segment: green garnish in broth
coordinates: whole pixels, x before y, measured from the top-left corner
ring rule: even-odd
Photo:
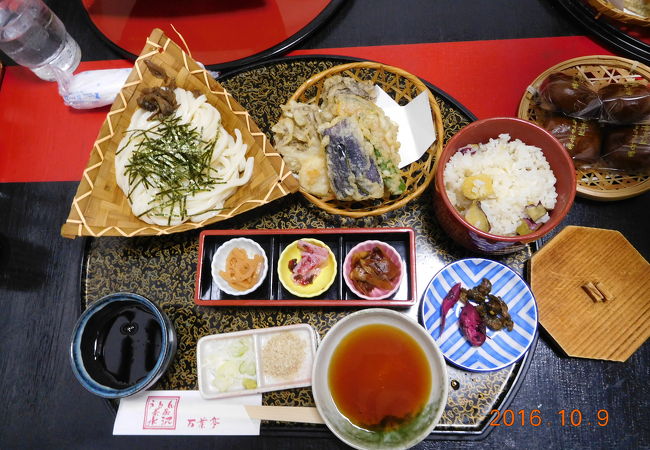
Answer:
[[[134,130],[125,145],[116,152],[118,153],[132,142],[137,142],[134,150],[125,166],[125,174],[128,178],[131,187],[127,195],[130,201],[135,188],[142,183],[144,187],[158,191],[149,202],[151,208],[140,215],[151,213],[168,216],[170,222],[173,217],[187,218],[186,200],[188,196],[204,191],[221,182],[211,164],[213,152],[219,133],[212,141],[203,141],[200,130],[186,123],[180,123],[180,118],[176,116],[168,116],[160,119],[160,123],[149,129]]]

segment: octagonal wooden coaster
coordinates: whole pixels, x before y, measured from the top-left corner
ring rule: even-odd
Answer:
[[[538,304],[540,323],[568,356],[619,361],[625,361],[641,346],[650,335],[650,265],[619,231],[573,226],[568,226],[531,258],[531,287]]]

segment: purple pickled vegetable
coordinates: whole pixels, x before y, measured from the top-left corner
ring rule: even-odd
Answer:
[[[527,223],[528,226],[531,231],[534,231],[541,226],[541,223],[538,223],[528,218],[524,218],[523,220]]]
[[[462,309],[459,318],[459,326],[463,335],[465,336],[472,346],[480,346],[486,341],[486,326],[475,307],[468,302]]]
[[[468,145],[459,149],[458,151],[463,154],[472,154],[476,153],[476,147],[472,145]]]
[[[461,283],[457,283],[452,287],[443,300],[441,310],[441,320],[440,337],[444,331],[446,316],[450,308],[459,300],[461,291]]]

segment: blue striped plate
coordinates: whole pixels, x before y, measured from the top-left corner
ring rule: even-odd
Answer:
[[[448,265],[435,275],[424,293],[421,310],[423,326],[434,339],[449,362],[466,370],[481,372],[501,369],[519,360],[529,348],[535,336],[538,320],[537,304],[528,286],[516,272],[501,263],[481,258],[471,258],[457,261]],[[508,306],[514,325],[513,330],[509,332],[504,329],[497,331],[487,329],[487,339],[481,347],[472,347],[461,333],[458,321],[463,304],[459,302],[451,308],[447,314],[444,332],[440,337],[441,307],[442,301],[452,286],[459,282],[466,290],[479,284],[482,278],[488,278],[492,284],[492,294],[500,296]]]

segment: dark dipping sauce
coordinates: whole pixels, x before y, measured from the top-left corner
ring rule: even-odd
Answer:
[[[356,426],[372,431],[389,431],[397,429],[417,416],[429,400],[432,384],[430,367],[426,355],[414,338],[396,327],[382,324],[361,326],[344,337],[333,353],[328,373],[328,383],[334,402],[341,413]]]
[[[126,301],[112,304],[100,310],[90,318],[84,329],[80,345],[83,362],[88,374],[97,382],[110,388],[121,389],[134,385],[146,377],[156,365],[161,351],[162,330],[156,316],[135,301]]]

